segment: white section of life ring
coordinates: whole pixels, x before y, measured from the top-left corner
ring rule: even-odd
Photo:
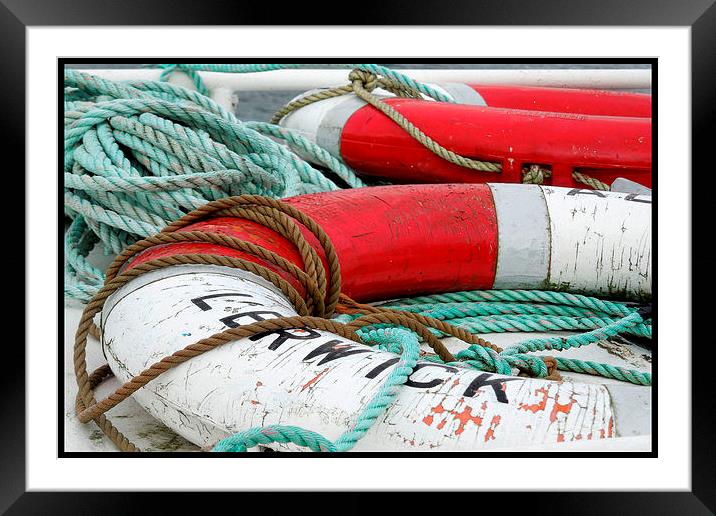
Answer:
[[[541,187],[547,206],[550,223],[551,254],[549,276],[550,289],[573,292],[588,291],[593,295],[602,295],[622,299],[651,297],[652,258],[651,249],[651,196],[645,194],[604,192],[594,190]]]
[[[155,417],[192,442],[209,447],[222,438],[254,426],[284,423],[303,427],[334,439],[349,429],[395,363],[398,356],[315,330],[289,330],[234,341],[194,358],[159,376],[134,394],[134,398]],[[512,377],[421,362],[388,410],[357,445],[354,451],[478,450],[615,437],[617,432],[609,391],[601,385]],[[104,353],[114,373],[124,382],[158,360],[198,340],[224,330],[230,325],[247,324],[259,318],[296,315],[294,310],[274,286],[247,272],[220,267],[185,265],[149,272],[120,288],[107,300],[101,319]],[[296,449],[282,444],[276,449]]]

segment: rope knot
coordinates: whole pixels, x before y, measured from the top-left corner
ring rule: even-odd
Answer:
[[[533,184],[540,185],[544,184],[544,179],[552,176],[551,170],[540,167],[539,165],[534,164],[523,170],[523,174],[522,181],[525,184]]]
[[[551,356],[532,356],[521,354],[518,356],[513,356],[513,363],[520,371],[519,376],[524,377],[533,377],[556,381],[561,381],[562,378],[558,371],[558,364],[556,359]]]
[[[368,91],[373,91],[377,87],[379,83],[379,79],[374,73],[358,69],[355,69],[350,72],[348,77],[350,81],[354,84],[359,83],[364,89]]]

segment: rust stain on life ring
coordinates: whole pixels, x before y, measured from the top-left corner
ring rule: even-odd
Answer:
[[[535,404],[520,403],[519,407],[521,410],[530,411],[536,413],[545,409],[547,404],[548,396],[548,391],[547,387],[542,387],[535,390],[535,396],[539,393],[543,394],[542,400]]]
[[[330,368],[325,368],[314,377],[305,384],[302,386],[301,391],[303,391],[315,384],[325,373],[329,371]]]

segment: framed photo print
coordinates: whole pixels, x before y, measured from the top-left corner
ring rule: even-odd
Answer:
[[[563,514],[711,514],[715,508],[709,339],[694,331],[708,319],[708,302],[693,296],[710,288],[704,255],[690,250],[710,235],[707,187],[709,137],[713,106],[715,8],[708,1],[649,5],[578,2],[569,6],[508,2],[481,4],[382,6],[376,15],[356,6],[355,26],[341,23],[266,6],[235,15],[224,3],[3,2],[5,155],[24,176],[8,185],[9,200],[24,197],[25,209],[8,210],[8,228],[25,216],[25,246],[10,242],[12,256],[24,248],[25,316],[23,345],[8,346],[3,382],[4,456],[1,508],[9,513],[132,513],[147,510],[148,496],[130,492],[157,491],[162,510],[183,509],[189,490],[210,498],[218,491],[261,492],[257,500],[292,490],[295,504],[320,491],[345,491],[340,504],[361,511],[364,491],[409,491],[415,510],[425,509],[420,491],[481,491],[503,501],[513,495]]]

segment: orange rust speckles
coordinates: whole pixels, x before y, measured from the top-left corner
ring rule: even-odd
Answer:
[[[440,414],[446,411],[440,402],[439,404],[431,409],[431,412],[436,414]],[[430,414],[423,418],[423,421],[426,425],[431,426],[434,420],[434,418],[432,414]]]
[[[445,412],[446,411],[442,405],[442,403],[439,403],[437,406],[432,408],[431,411],[436,414],[440,414]]]
[[[484,441],[487,442],[491,439],[493,440],[495,439],[494,435],[494,431],[500,423],[501,416],[495,415],[492,419],[489,427],[485,435]]]
[[[455,411],[450,411],[450,415],[451,413],[455,419],[460,421],[458,428],[454,432],[455,435],[460,435],[464,430],[466,424],[471,421],[478,426],[481,426],[482,422],[482,418],[476,415],[474,417],[471,412],[472,410],[471,406],[466,406],[464,410],[460,414]]]
[[[610,417],[608,427],[608,436],[609,438],[613,437],[614,424],[614,420],[613,417]]]
[[[259,401],[255,400],[250,400],[250,402],[254,405],[258,405],[259,403]]]
[[[317,382],[330,368],[325,368],[325,369],[318,373],[317,375],[302,386],[301,391],[303,391],[311,386]]]
[[[550,421],[555,422],[557,418],[557,414],[560,413],[568,414],[571,410],[575,400],[574,399],[570,399],[569,403],[565,404],[560,404],[555,399],[555,402],[550,415]]]
[[[564,442],[565,440],[565,438],[564,434],[560,433],[558,433],[557,438],[557,442]]]
[[[257,381],[256,384],[256,386],[257,388],[263,386],[263,383],[261,381]]]
[[[531,411],[535,413],[542,411],[546,408],[548,397],[548,387],[542,387],[535,390],[535,396],[539,393],[543,393],[543,398],[539,403],[533,404],[521,403],[519,406],[520,409],[527,411]]]
[[[453,419],[459,421],[458,427],[453,434],[458,435],[463,433],[466,425],[470,422],[472,422],[478,426],[482,426],[482,417],[472,414],[472,408],[467,406],[460,412],[453,410],[446,410],[440,402],[439,404],[431,409],[431,414],[430,414],[423,418],[423,422],[430,427],[434,421],[434,417],[433,414],[441,414],[445,413],[453,416]],[[446,417],[440,421],[436,427],[438,429],[443,429],[447,422],[448,417]],[[499,415],[498,418],[499,423]]]

